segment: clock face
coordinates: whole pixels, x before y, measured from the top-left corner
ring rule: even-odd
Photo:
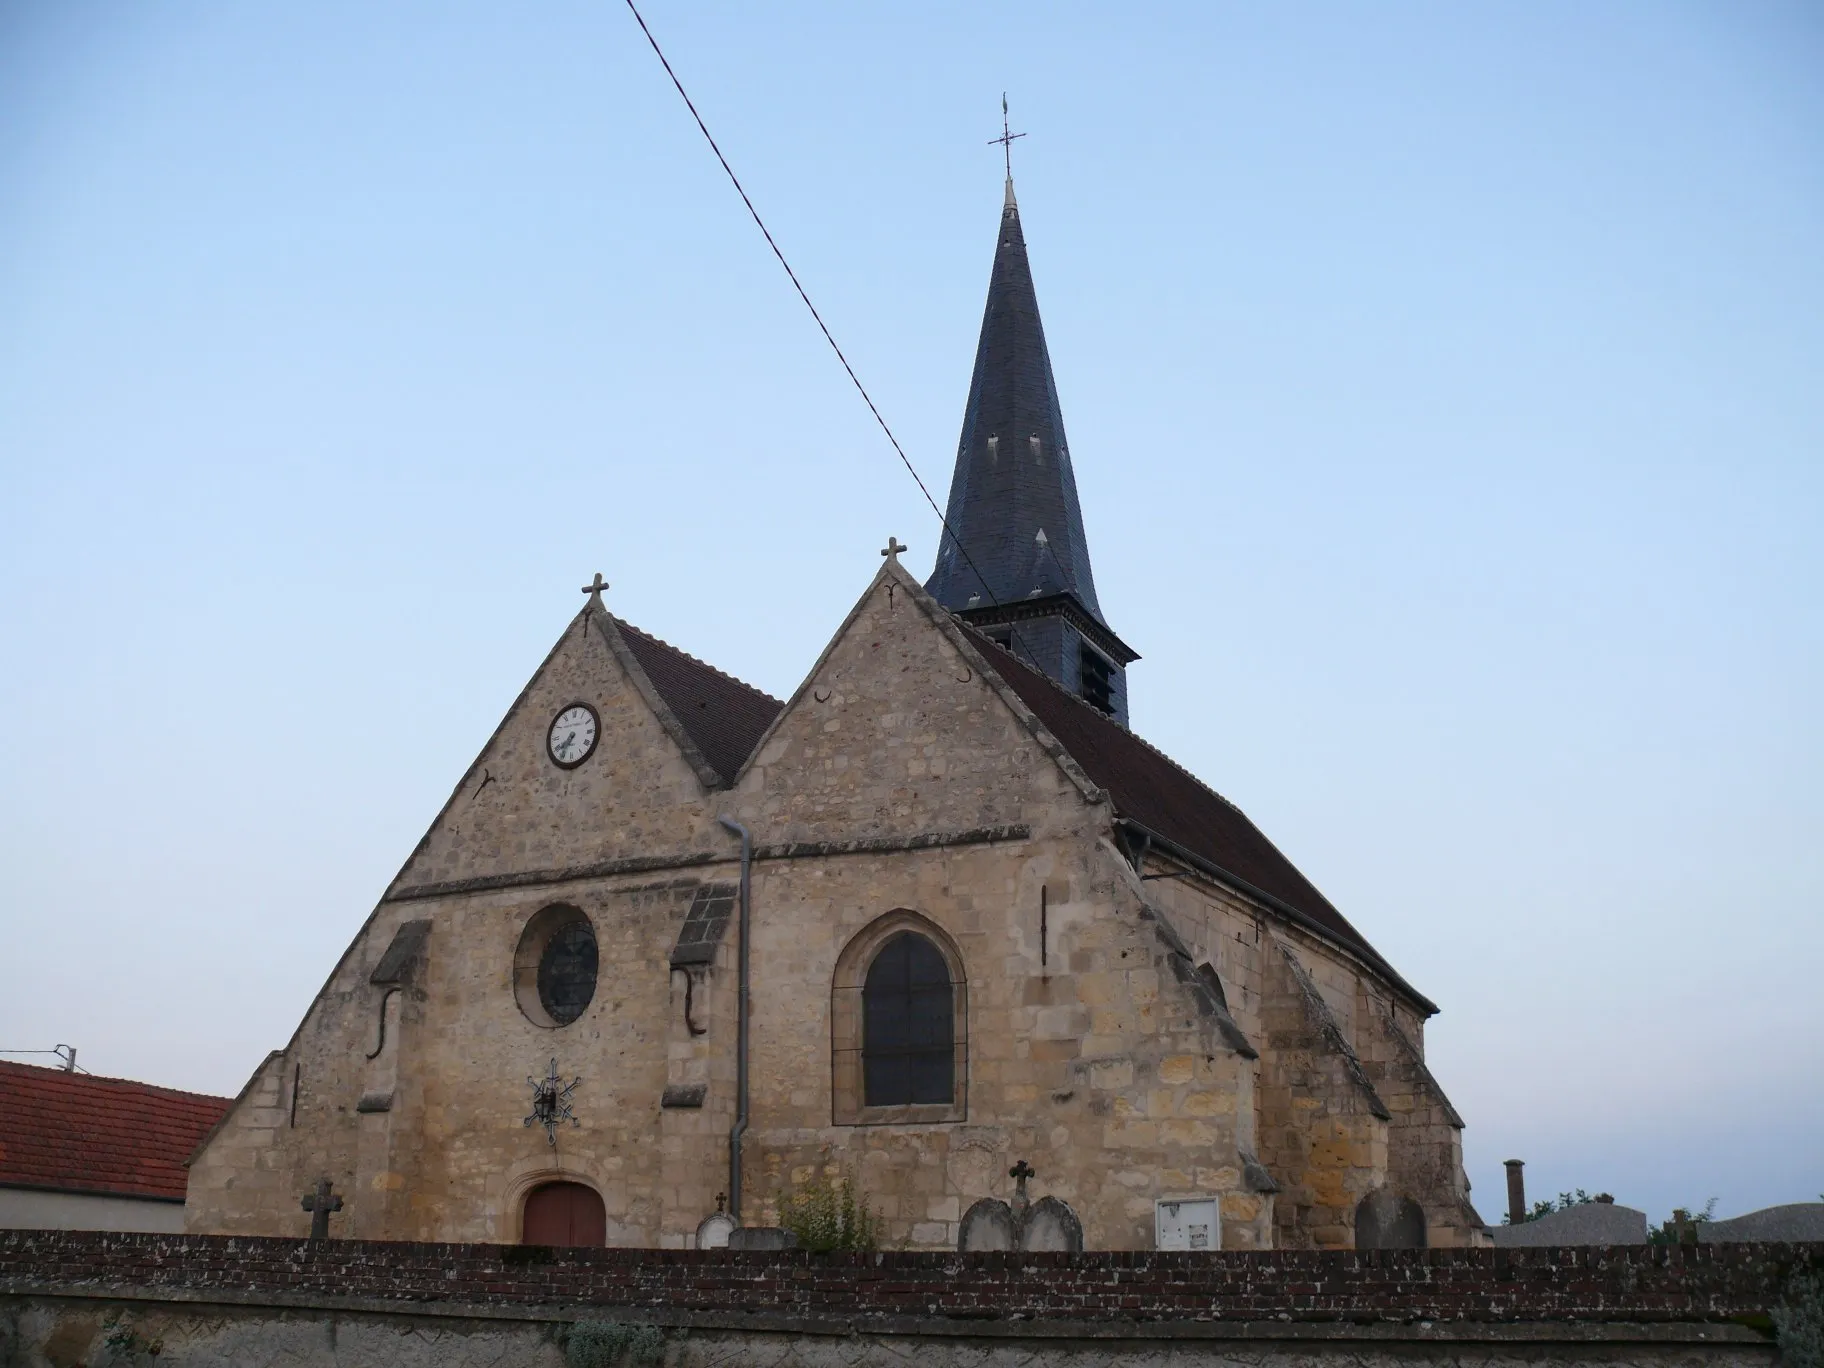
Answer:
[[[586,704],[577,703],[568,707],[558,714],[551,726],[548,736],[548,751],[553,761],[562,768],[573,768],[581,764],[592,754],[597,741],[599,722],[595,710]]]

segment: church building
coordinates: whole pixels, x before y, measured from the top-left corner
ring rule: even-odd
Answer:
[[[1096,595],[1085,526],[1013,189],[1009,180],[941,544],[923,585],[901,564],[896,540],[792,698],[781,702],[614,616],[594,586],[349,946],[288,1043],[268,1056],[190,1161],[185,1219],[189,1231],[396,1240],[691,1247],[776,1222],[787,1195],[823,1174],[846,1172],[883,1219],[882,1245],[915,1248],[1325,1248],[1464,1245],[1485,1240],[1462,1167],[1460,1118],[1425,1063],[1425,1025],[1436,1010],[1235,806],[1131,731],[1128,670],[1139,658],[1108,622]]]

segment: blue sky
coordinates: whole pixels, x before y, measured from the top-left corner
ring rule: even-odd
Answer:
[[[1012,98],[1017,182],[1105,611],[1144,658],[1130,673],[1135,727],[1243,807],[1443,1011],[1429,1029],[1432,1064],[1468,1121],[1465,1146],[1482,1214],[1502,1212],[1501,1159],[1526,1157],[1535,1195],[1583,1185],[1658,1214],[1717,1196],[1722,1214],[1824,1193],[1824,727],[1824,554],[1824,11],[1810,4],[689,5],[648,0],[647,17],[800,274],[940,501],[947,485],[1000,208],[999,93]],[[75,1042],[92,1070],[230,1094],[291,1029],[354,930],[601,569],[615,612],[779,696],[790,692],[898,535],[928,567],[936,522],[827,351],[622,6],[61,4],[0,3],[0,570],[7,582],[0,691],[0,1049]]]

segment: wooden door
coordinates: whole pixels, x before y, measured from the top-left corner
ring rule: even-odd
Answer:
[[[568,1182],[553,1182],[536,1187],[526,1198],[521,1243],[557,1246],[601,1246],[605,1244],[606,1227],[604,1206],[599,1194],[584,1185]]]

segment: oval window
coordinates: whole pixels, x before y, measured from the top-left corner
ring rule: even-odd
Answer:
[[[555,905],[541,910],[528,922],[515,957],[515,994],[522,1012],[536,1024],[552,1028],[566,1026],[579,1018],[593,999],[598,977],[598,947],[590,920],[580,909],[566,905]]]

